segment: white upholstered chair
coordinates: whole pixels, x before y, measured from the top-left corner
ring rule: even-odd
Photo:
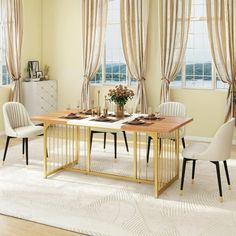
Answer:
[[[4,154],[3,159],[3,164],[5,160],[10,139],[13,138],[22,138],[23,143],[22,141],[23,146],[22,153],[26,152],[26,165],[28,165],[28,138],[35,137],[35,136],[43,134],[43,127],[34,125],[30,119],[30,118],[25,108],[21,103],[15,102],[8,102],[3,105],[3,116],[5,129],[5,133],[7,137]]]
[[[227,159],[229,159],[231,151],[235,119],[233,118],[227,122],[220,127],[216,133],[212,141],[209,145],[201,143],[194,143],[185,148],[182,152],[183,160],[181,183],[180,190],[183,190],[184,179],[186,166],[186,161],[193,161],[192,172],[192,182],[194,181],[195,169],[196,160],[209,161],[216,165],[216,170],[218,182],[219,192],[221,202],[223,199],[222,194],[222,190],[220,172],[219,161],[223,161],[226,174],[227,181],[230,189],[230,181],[227,164]]]
[[[160,116],[171,116],[186,117],[186,108],[184,104],[177,102],[167,102],[159,105],[159,108]],[[168,133],[166,134],[160,134],[159,139],[161,144],[161,139],[171,139],[175,140],[175,133]],[[179,134],[182,141],[183,148],[185,148],[185,142],[184,138],[185,134],[185,129],[184,127],[180,129],[180,133]],[[149,162],[149,158],[150,146],[152,138],[149,135],[148,139],[147,154],[147,162]]]

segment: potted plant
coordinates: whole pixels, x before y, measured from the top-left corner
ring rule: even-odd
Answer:
[[[124,107],[128,100],[133,98],[134,94],[133,90],[127,88],[127,86],[119,85],[118,85],[114,88],[109,90],[108,97],[109,95],[109,100],[113,102],[117,105],[116,113],[116,117],[119,118],[123,118],[124,116]]]

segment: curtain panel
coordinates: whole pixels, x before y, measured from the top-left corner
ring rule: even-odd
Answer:
[[[129,72],[132,78],[136,79],[138,82],[135,101],[135,111],[140,106],[141,113],[147,113],[147,102],[145,84],[146,69],[147,57],[147,34],[148,28],[149,6],[149,0],[120,0],[120,12],[121,32],[123,49],[124,55]]]
[[[175,79],[182,65],[186,49],[187,44],[187,40],[189,29],[191,12],[191,8],[192,0],[181,0],[183,1],[175,0],[160,0],[159,6],[160,28],[161,59],[161,74],[162,72],[161,96],[160,94],[161,103],[166,102],[170,100],[170,91],[169,86],[170,82]]]
[[[90,105],[89,85],[90,81],[96,73],[99,67],[101,60],[102,54],[104,50],[105,34],[107,20],[108,0],[83,0],[83,57],[84,75],[81,96],[81,105],[82,109],[88,109]]]
[[[213,59],[217,72],[219,76],[222,81],[229,84],[227,100],[226,104],[226,108],[225,121],[229,120],[231,117],[235,116],[234,108],[235,110],[234,101],[234,95],[236,91],[236,27],[236,0],[206,0],[207,8],[207,15],[208,31],[211,50],[212,55]]]
[[[2,13],[4,25],[5,40],[6,44],[6,63],[9,76],[13,80],[13,85],[12,90],[10,96],[10,101],[22,102],[21,101],[20,81],[21,77],[21,51],[22,47],[23,29],[23,7],[22,0],[2,0],[2,5],[3,3]]]

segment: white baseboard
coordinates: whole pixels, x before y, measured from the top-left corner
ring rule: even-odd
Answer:
[[[185,139],[190,141],[205,142],[211,142],[212,140],[212,138],[207,137],[193,136],[185,136]],[[236,141],[235,138],[232,142],[233,145],[236,145]]]

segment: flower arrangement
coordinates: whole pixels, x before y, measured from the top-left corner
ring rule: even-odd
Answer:
[[[118,105],[124,107],[124,106],[130,98],[130,101],[133,98],[134,94],[133,90],[127,88],[127,86],[119,85],[118,85],[114,88],[109,90],[108,96],[110,97],[109,100],[112,101]]]

